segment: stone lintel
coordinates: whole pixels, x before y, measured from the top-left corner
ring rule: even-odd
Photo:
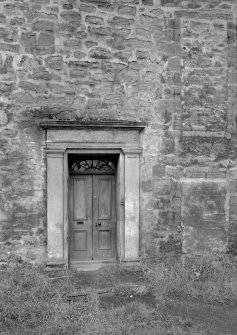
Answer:
[[[127,146],[125,147],[123,143],[102,143],[104,142],[99,143],[95,143],[69,142],[46,142],[47,147],[43,150],[48,154],[55,154],[57,155],[64,154],[66,150],[71,152],[75,151],[78,153],[79,150],[83,151],[87,150],[91,152],[92,150],[96,151],[100,151],[100,153],[102,149],[104,154],[106,151],[111,153],[114,151],[115,153],[119,153],[121,152],[125,154],[134,153],[142,153],[142,148],[139,146]]]
[[[103,121],[45,121],[40,124],[43,129],[62,129],[69,128],[73,129],[94,128],[117,128],[134,129],[141,130],[145,128],[146,124],[145,122],[137,121],[114,120],[113,120],[107,120]]]

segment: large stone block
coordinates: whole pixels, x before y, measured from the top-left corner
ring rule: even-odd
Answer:
[[[32,75],[28,77],[32,78],[31,77],[36,80],[43,80],[47,81],[52,79],[52,75],[47,69],[43,67],[39,67],[36,71],[34,71]]]
[[[154,5],[154,1],[152,0],[142,0],[142,4],[146,6],[153,6]]]
[[[118,9],[118,13],[121,15],[135,16],[136,14],[136,7],[130,6],[124,6],[120,5]]]
[[[151,49],[153,45],[154,44],[150,41],[141,40],[137,38],[129,38],[131,39],[126,39],[124,42],[125,47],[128,48],[135,49],[139,48],[146,49]]]
[[[54,53],[54,45],[55,39],[53,34],[45,33],[41,33],[39,34],[38,43],[38,49],[40,54],[50,54]]]
[[[188,178],[205,178],[207,173],[206,174],[206,169],[204,168],[202,168],[199,166],[195,167],[193,167],[187,168],[185,170],[185,177]]]
[[[117,27],[113,27],[112,30],[112,37],[125,37],[125,38],[129,36],[130,35],[132,30],[130,28],[124,27],[123,28]]]
[[[234,158],[236,154],[235,152],[234,145],[231,140],[224,137],[202,136],[198,136],[194,131],[193,136],[186,136],[179,140],[182,148],[181,154],[183,158],[187,159],[186,163],[197,162],[199,159],[200,161],[205,160],[206,163],[215,160],[216,162],[224,160],[232,157]]]
[[[13,89],[13,85],[14,87],[13,83],[4,82],[0,82],[0,90],[1,94],[5,95],[9,95],[12,91]]]
[[[61,13],[61,18],[66,21],[70,24],[78,26],[80,26],[81,20],[81,16],[79,12],[73,11],[65,11]]]
[[[112,55],[110,51],[108,49],[99,47],[98,48],[92,49],[89,54],[89,57],[99,59],[108,59],[112,57]]]
[[[95,13],[96,11],[96,7],[92,5],[86,3],[82,3],[80,6],[80,11],[88,13]]]
[[[61,3],[61,4],[64,10],[65,9],[70,10],[76,7],[77,5],[77,0],[62,0]]]
[[[46,91],[46,87],[45,89],[42,85],[39,85],[31,81],[20,81],[19,83],[19,87],[24,90],[27,91],[29,91],[37,93],[44,93],[42,92]]]
[[[125,48],[125,39],[122,37],[118,36],[114,37],[116,38],[108,39],[106,42],[107,45],[112,48],[118,50],[124,50]]]
[[[33,30],[40,31],[53,31],[53,22],[44,20],[40,20],[42,21],[36,21],[33,25]]]
[[[200,254],[211,252],[221,252],[226,251],[227,243],[227,184],[225,180],[216,182],[212,181],[191,181],[193,182],[184,181],[182,188],[183,198],[183,240],[183,252],[187,253]]]
[[[132,55],[132,52],[128,51],[121,51],[119,52],[115,52],[113,55],[113,57],[118,59],[123,62],[127,63],[129,59]]]
[[[85,52],[77,51],[74,52],[74,57],[78,59],[80,59],[86,57],[87,55]]]
[[[66,47],[64,48],[71,49],[77,49],[81,48],[81,41],[80,39],[72,38],[70,39],[68,39],[63,42],[63,45]]]
[[[70,70],[70,76],[76,78],[85,78],[87,76],[88,72],[89,63],[76,61],[70,61],[68,65]]]
[[[181,0],[161,0],[161,5],[164,6],[172,7],[175,6],[179,6],[179,4],[183,1]]]
[[[112,32],[112,29],[109,27],[101,27],[89,26],[88,30],[91,36],[97,36],[95,37],[102,36],[111,36]]]
[[[36,33],[30,32],[25,32],[27,33],[22,33],[21,38],[21,43],[24,47],[26,53],[34,53],[37,47],[37,38]]]
[[[128,69],[126,69],[120,72],[119,76],[121,83],[129,84],[133,84],[139,82],[140,78],[139,72],[134,70]]]
[[[132,25],[135,22],[134,19],[130,19],[118,16],[113,16],[115,17],[110,18],[108,21],[109,24],[113,26],[119,26],[124,27]]]
[[[6,16],[2,14],[0,14],[0,24],[5,24],[6,22]]]
[[[89,49],[98,45],[98,42],[97,42],[90,40],[88,41],[86,41],[85,44],[88,49]]]
[[[2,43],[0,43],[0,51],[8,52],[19,53],[20,47],[20,45],[18,44]]]
[[[83,31],[78,31],[75,35],[76,38],[80,40],[83,40],[87,38],[88,36],[87,32],[82,30]]]
[[[93,25],[102,25],[104,24],[104,20],[103,17],[95,16],[89,16],[89,15],[85,17],[85,21],[90,24]]]
[[[140,17],[140,23],[146,28],[151,30],[158,29],[163,29],[163,18],[160,18],[144,14],[143,13]]]
[[[151,32],[148,30],[141,28],[137,28],[136,30],[136,34],[139,36],[143,37],[144,39],[148,39],[148,41],[151,37]]]
[[[8,122],[9,119],[7,114],[6,111],[5,111],[1,109],[0,116],[0,126],[5,126]]]
[[[33,96],[31,94],[27,93],[20,92],[18,93],[12,94],[12,99],[18,104],[20,104],[24,106],[25,105],[31,105],[34,101]]]
[[[145,51],[141,51],[137,50],[136,53],[137,60],[138,59],[149,59],[149,52]]]
[[[45,59],[45,62],[46,66],[52,69],[57,70],[59,71],[63,69],[63,57],[58,55],[56,56],[50,56]]]
[[[21,17],[13,17],[10,21],[10,25],[15,26],[22,26],[25,22],[25,18]]]

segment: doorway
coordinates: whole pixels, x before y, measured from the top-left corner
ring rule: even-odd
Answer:
[[[69,155],[69,170],[70,174],[69,193],[69,254],[70,262],[93,261],[112,261],[116,259],[116,164],[116,157],[110,156],[89,156]]]
[[[116,183],[115,189],[116,199],[115,223],[116,227],[115,238],[115,249],[114,256],[118,262],[138,261],[139,257],[140,194],[140,155],[142,151],[142,138],[141,133],[145,126],[143,122],[122,121],[118,120],[104,121],[54,121],[50,120],[41,123],[41,127],[45,130],[45,145],[47,177],[46,181],[47,185],[47,266],[69,266],[69,262],[72,263],[73,253],[70,254],[73,243],[73,236],[71,227],[73,222],[72,193],[73,176],[80,176],[79,171],[73,171],[72,166],[69,162],[73,164],[79,159],[87,158],[115,158],[115,168],[112,174],[108,167],[104,175],[114,175]],[[87,175],[96,176],[93,170],[88,169]],[[95,230],[95,223],[92,217],[91,224]],[[85,245],[87,249],[89,243],[89,239]],[[79,219],[74,222],[84,221]],[[79,233],[79,238],[84,234]],[[92,250],[92,261],[94,256]],[[93,239],[91,244],[93,248]]]

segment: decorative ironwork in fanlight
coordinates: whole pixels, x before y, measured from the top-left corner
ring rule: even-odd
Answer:
[[[73,162],[70,168],[71,172],[74,173],[84,173],[88,174],[92,173],[111,174],[115,173],[115,164],[109,159],[84,159],[82,160],[78,160]]]

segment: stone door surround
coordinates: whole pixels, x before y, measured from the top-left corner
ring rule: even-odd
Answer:
[[[117,121],[97,121],[90,122],[68,121],[46,121],[41,123],[41,127],[46,131],[46,137],[45,150],[47,158],[47,264],[68,266],[69,258],[69,235],[68,202],[69,175],[68,166],[68,155],[72,153],[80,155],[91,154],[114,154],[118,155],[118,159],[116,189],[116,210],[117,214],[116,251],[118,261],[136,261],[139,257],[139,167],[140,154],[142,152],[140,132],[145,128],[145,123],[141,122]]]

